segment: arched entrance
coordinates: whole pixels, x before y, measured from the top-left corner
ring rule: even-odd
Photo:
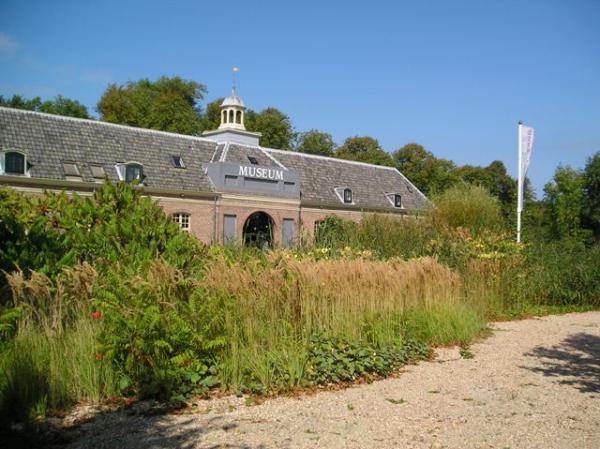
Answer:
[[[273,221],[271,217],[264,212],[255,212],[248,217],[244,224],[243,231],[243,240],[245,246],[253,246],[264,249],[272,247],[273,241]]]

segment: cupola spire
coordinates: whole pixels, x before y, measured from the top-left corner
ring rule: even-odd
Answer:
[[[231,95],[225,98],[221,106],[221,123],[218,129],[225,129],[229,128],[232,129],[245,130],[244,121],[244,117],[245,107],[243,102],[237,94],[236,87],[236,74],[240,69],[237,67],[233,67],[232,74],[232,86]]]
[[[232,142],[258,146],[261,133],[255,132],[247,131],[244,124],[245,106],[242,100],[237,94],[237,77],[238,67],[233,67],[232,72],[232,81],[231,94],[223,100],[220,106],[220,126],[215,130],[208,130],[203,132],[201,136],[220,142]]]

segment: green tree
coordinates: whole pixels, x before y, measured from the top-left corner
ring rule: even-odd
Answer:
[[[295,135],[293,127],[288,116],[274,107],[269,107],[260,112],[256,112],[249,109],[245,115],[245,126],[247,130],[262,133],[260,141],[261,146],[278,149],[288,150],[292,149],[292,145]]]
[[[202,115],[200,123],[200,131],[205,131],[216,130],[220,126],[221,122],[221,105],[224,99],[225,98],[221,97],[207,104],[205,112]]]
[[[198,82],[185,80],[179,77],[162,77],[155,81],[144,79],[137,81],[131,81],[124,85],[111,84],[105,91],[97,105],[97,109],[103,121],[185,134],[197,134],[201,128],[201,109],[198,102],[203,99],[206,92],[206,87]]]
[[[516,206],[517,188],[516,180],[510,177],[503,162],[496,160],[486,167],[467,165],[456,168],[455,173],[459,178],[468,183],[481,186],[485,188],[495,197],[499,200],[505,218],[511,217]],[[526,182],[526,197],[529,201],[533,199],[533,193],[528,182]]]
[[[553,237],[558,238],[573,237],[577,238],[582,236],[581,220],[584,207],[584,178],[580,172],[568,166],[559,166],[556,170],[552,181],[546,184],[544,188],[545,196],[544,200],[549,210],[551,231]]]
[[[583,174],[583,183],[585,203],[584,206],[584,224],[591,229],[594,233],[596,240],[600,240],[600,151],[591,156],[587,161]]]
[[[397,168],[426,195],[443,192],[452,186],[457,184],[459,178],[455,172],[456,168],[455,164],[451,161],[435,157],[432,153],[426,150],[423,146],[416,143],[409,143],[395,151],[392,156]]]
[[[381,148],[377,140],[368,136],[354,136],[346,139],[342,146],[338,147],[335,152],[335,156],[342,159],[352,160],[362,162],[369,163],[377,165],[390,166],[394,165],[392,158],[386,151]]]
[[[334,152],[335,144],[330,134],[313,129],[309,131],[298,134],[298,140],[296,150],[302,153],[304,153],[334,157]]]
[[[58,115],[89,119],[91,118],[86,107],[78,101],[70,99],[61,95],[56,96],[53,100],[42,101],[40,97],[38,96],[31,99],[27,99],[20,95],[14,95],[10,98],[5,98],[0,95],[0,106],[10,107],[15,108],[35,111]]]

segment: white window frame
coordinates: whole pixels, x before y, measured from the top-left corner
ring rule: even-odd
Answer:
[[[126,174],[127,166],[130,165],[138,165],[142,167],[142,175],[144,178],[145,174],[145,169],[144,164],[141,163],[136,161],[127,161],[129,162],[121,163],[116,163],[115,167],[119,181],[126,181]],[[144,179],[140,179],[140,184],[144,184]]]
[[[346,205],[355,205],[354,197],[354,190],[348,186],[344,186],[342,187],[336,187],[334,190],[340,202]],[[344,191],[348,188],[351,192],[352,198],[352,202],[349,203],[344,201]]]
[[[190,232],[191,228],[191,214],[187,212],[183,211],[176,211],[178,212],[171,213],[170,216],[173,221],[174,222],[179,225],[180,230],[184,231],[185,232]],[[187,227],[184,227],[184,218],[186,218],[187,223]]]
[[[28,157],[26,153],[22,151],[15,149],[7,148],[0,151],[0,175],[15,176],[20,176],[31,177],[30,169],[29,171],[28,167]],[[20,174],[21,173],[5,173],[5,155],[8,153],[18,153],[24,156],[24,173]]]

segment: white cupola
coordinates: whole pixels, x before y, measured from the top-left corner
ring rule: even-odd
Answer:
[[[233,79],[231,95],[225,98],[221,104],[220,125],[217,130],[205,131],[201,134],[207,138],[222,142],[230,142],[258,146],[261,133],[247,131],[244,124],[245,112],[246,108],[243,102],[236,92],[236,86],[235,73],[239,71],[238,67],[234,67],[233,72]]]
[[[231,95],[225,98],[221,105],[221,122],[219,129],[231,128],[236,129],[245,130],[244,121],[244,117],[245,107],[241,98],[237,96],[234,85],[231,92]]]

